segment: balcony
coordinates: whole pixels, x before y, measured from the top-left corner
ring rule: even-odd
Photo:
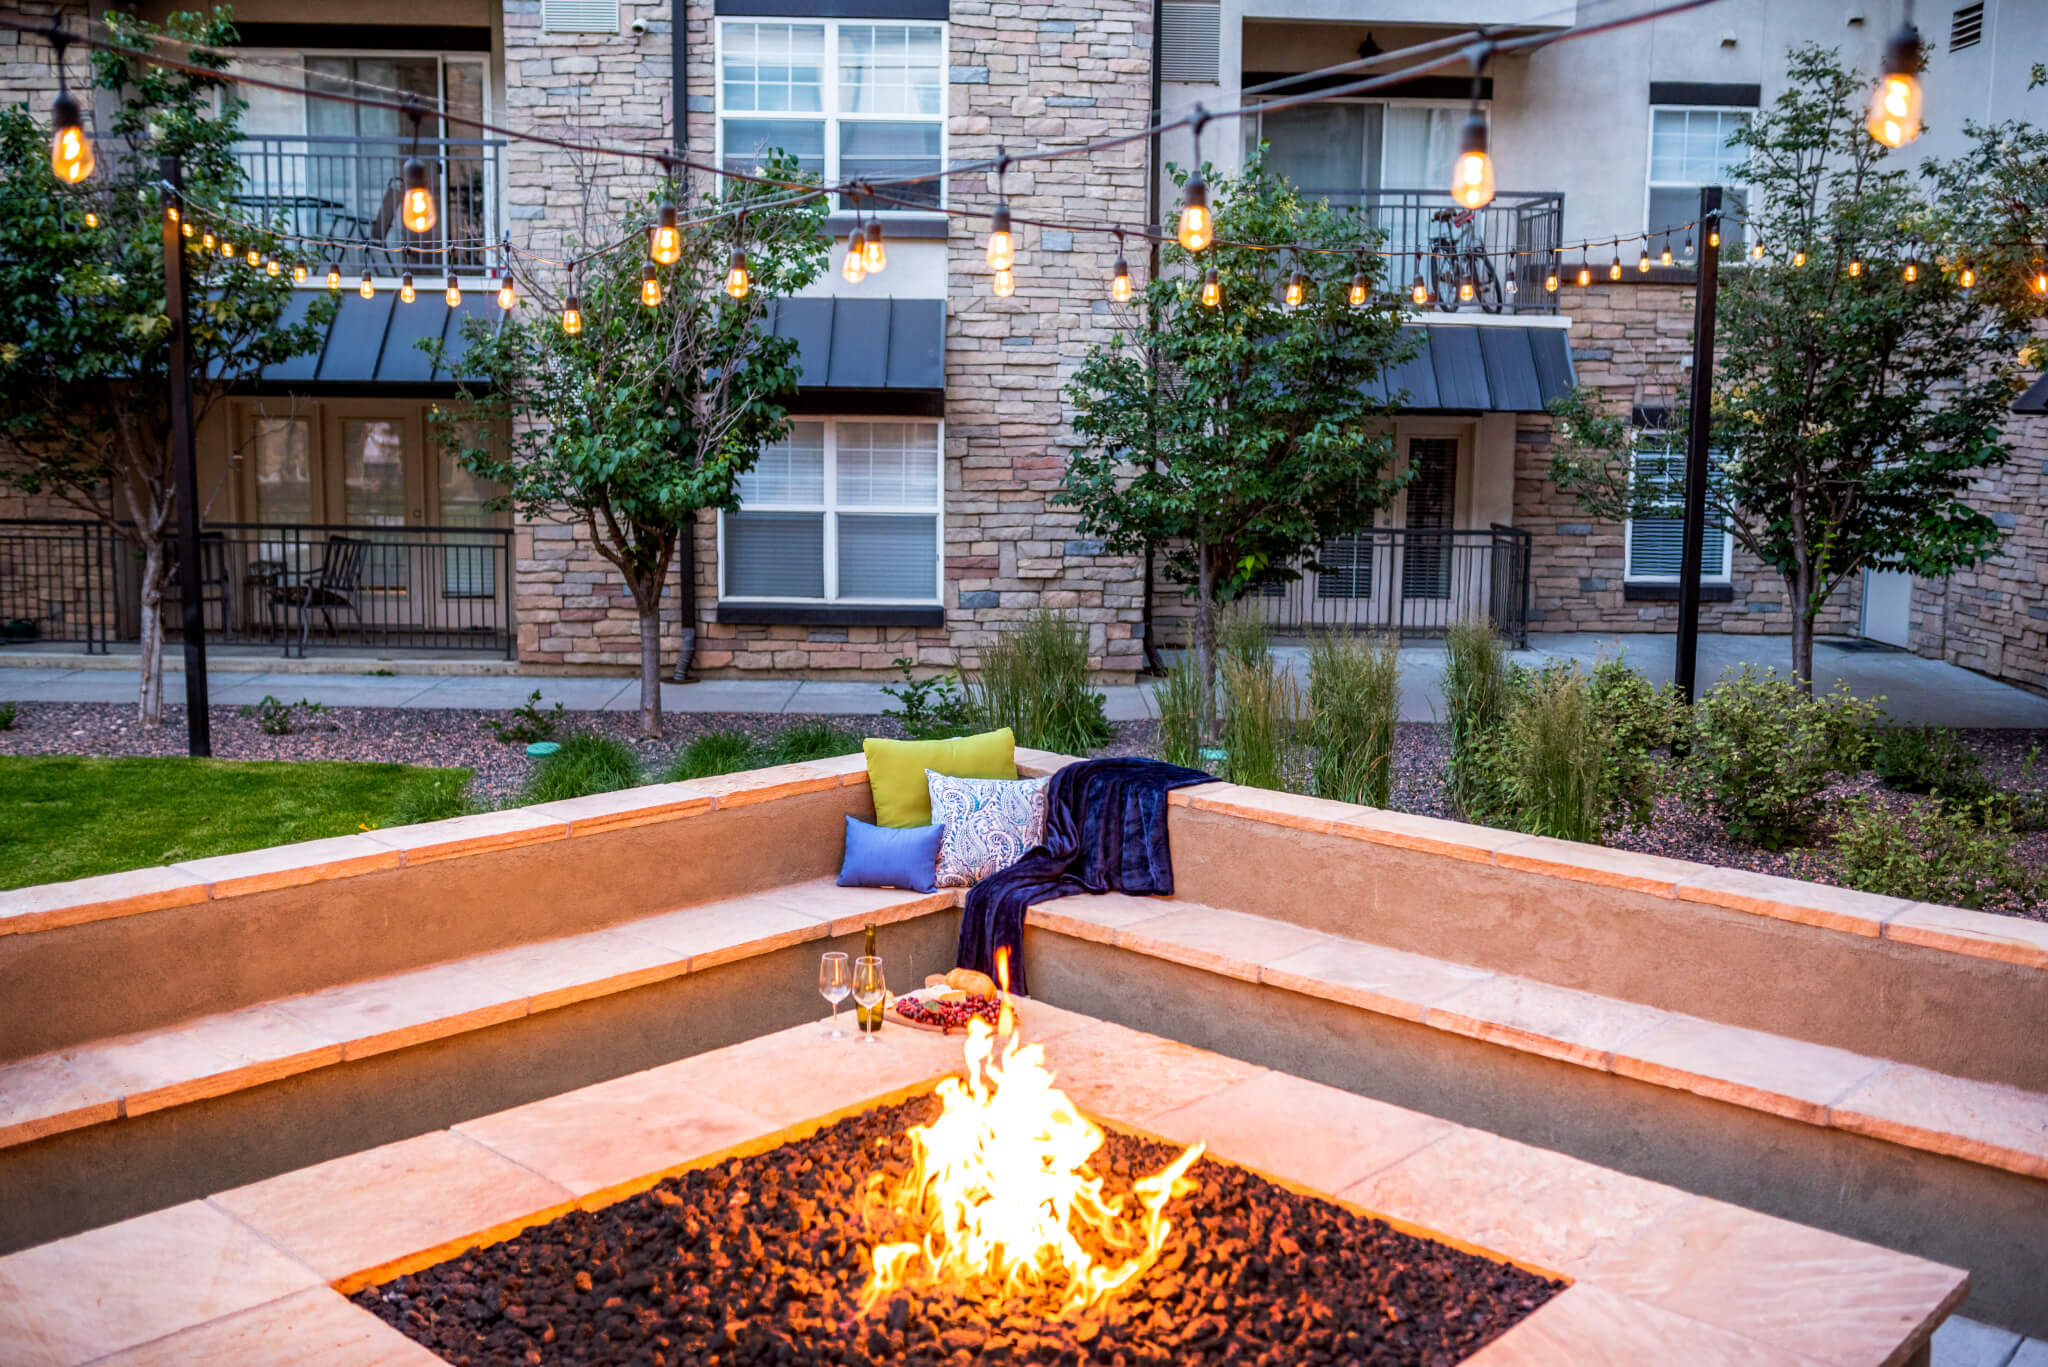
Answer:
[[[1277,634],[1300,635],[1326,631],[1391,631],[1406,637],[1440,636],[1460,623],[1484,622],[1518,648],[1527,647],[1533,538],[1528,530],[1497,524],[1487,528],[1373,528],[1328,542],[1308,561],[1294,566],[1299,578],[1265,584],[1245,599]]]
[[[504,228],[499,192],[503,140],[430,138],[255,135],[243,139],[236,148],[245,181],[233,201],[243,213],[289,233],[352,244],[342,249],[308,243],[314,253],[335,261],[344,273],[372,272],[383,277],[410,270],[480,274],[495,263],[494,246]],[[426,165],[439,208],[436,227],[426,235],[408,234],[399,218],[403,163],[416,154]]]
[[[1385,236],[1384,249],[1394,253],[1386,277],[1390,289],[1406,295],[1419,274],[1433,301],[1425,306],[1437,311],[1522,314],[1556,314],[1559,297],[1543,288],[1562,241],[1563,193],[1501,191],[1486,208],[1468,212],[1455,204],[1446,190],[1353,189],[1303,188],[1301,194],[1364,214]]]

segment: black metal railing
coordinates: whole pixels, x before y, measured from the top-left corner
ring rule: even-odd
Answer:
[[[236,152],[246,179],[233,200],[240,212],[293,234],[357,245],[337,248],[308,244],[312,252],[332,260],[346,273],[452,269],[473,275],[494,264],[491,247],[503,229],[497,194],[502,140],[371,137],[254,135],[241,140]],[[437,224],[427,235],[410,234],[399,216],[404,162],[415,154],[425,163],[437,206]]]
[[[201,531],[199,578],[207,637],[211,642],[276,646],[287,657],[315,650],[420,649],[513,655],[511,529],[486,526],[391,527],[209,523]],[[138,637],[143,565],[126,538],[96,522],[0,521],[0,644],[84,643],[91,652]],[[183,568],[175,538],[166,542],[165,629],[179,635]]]
[[[1555,314],[1559,296],[1543,287],[1562,244],[1563,193],[1501,191],[1487,207],[1471,212],[1457,206],[1446,190],[1352,189],[1304,189],[1302,194],[1360,212],[1385,234],[1383,249],[1391,253],[1384,279],[1392,292],[1407,297],[1419,276],[1431,296],[1427,308],[1449,311]]]
[[[1252,597],[1276,633],[1304,633],[1324,630],[1397,631],[1404,635],[1432,636],[1463,622],[1486,622],[1518,648],[1527,646],[1532,538],[1527,530],[1496,524],[1487,529],[1423,529],[1377,528],[1327,542],[1310,562],[1299,566],[1300,578],[1266,585]]]

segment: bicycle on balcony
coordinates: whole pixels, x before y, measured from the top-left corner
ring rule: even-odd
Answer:
[[[1439,225],[1429,241],[1430,288],[1437,308],[1445,312],[1456,312],[1462,304],[1474,304],[1484,313],[1497,314],[1503,312],[1504,298],[1500,277],[1486,249],[1478,227],[1478,211],[1449,206],[1430,215],[1433,223]]]

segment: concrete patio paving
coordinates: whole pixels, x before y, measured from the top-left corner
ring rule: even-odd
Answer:
[[[339,706],[506,709],[523,704],[537,688],[544,707],[559,702],[569,711],[633,710],[638,705],[638,680],[622,677],[447,673],[443,661],[319,658],[282,671],[267,653],[263,657],[235,656],[219,660],[212,675],[212,700],[221,706],[255,703],[267,695]],[[2048,728],[2048,699],[1958,667],[1858,641],[1832,640],[1816,646],[1815,673],[1822,689],[1841,679],[1860,697],[1884,697],[1887,712],[1898,721],[1958,727]],[[717,679],[682,685],[663,683],[663,706],[672,712],[879,715],[896,705],[879,683],[835,680]],[[0,702],[127,703],[136,696],[136,672],[123,657],[11,656],[0,650]],[[1600,659],[1621,658],[1661,683],[1671,677],[1674,639],[1667,635],[1537,634],[1515,659],[1530,666],[1563,658],[1590,667]],[[1790,644],[1784,637],[1702,635],[1698,674],[1703,689],[1747,663],[1787,670]],[[1441,644],[1421,642],[1404,648],[1401,656],[1402,720],[1432,722],[1440,715],[1445,652]],[[1114,720],[1141,720],[1155,715],[1149,685],[1106,687],[1107,714]],[[1308,649],[1289,645],[1276,652],[1305,680]],[[168,658],[167,702],[183,701],[176,651]]]

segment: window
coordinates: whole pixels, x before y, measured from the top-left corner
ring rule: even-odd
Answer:
[[[880,180],[937,172],[943,166],[945,118],[945,25],[886,22],[721,20],[718,91],[720,156],[727,169],[750,172],[770,148],[794,155],[802,169],[830,182],[859,179]],[[942,202],[940,180],[893,189],[894,197],[936,207]]]
[[[1638,583],[1678,583],[1683,541],[1683,508],[1686,456],[1682,450],[1637,454],[1634,473],[1639,497],[1652,501],[1660,513],[1669,510],[1669,516],[1637,517],[1626,521],[1624,581]],[[1730,533],[1710,520],[1703,533],[1700,579],[1707,583],[1729,583],[1732,540]],[[1717,474],[1710,469],[1710,481]]]
[[[720,538],[721,599],[932,603],[940,600],[941,424],[923,421],[794,421],[786,439],[764,449],[756,466],[740,480],[741,510],[722,515]]]
[[[1647,228],[1652,236],[1671,235],[1674,253],[1681,248],[1686,225],[1697,220],[1700,187],[1717,184],[1724,187],[1724,212],[1730,221],[1746,215],[1746,196],[1732,178],[1746,158],[1745,150],[1732,144],[1733,134],[1749,125],[1750,112],[1742,109],[1652,107],[1647,200]],[[1740,227],[1734,224],[1723,240],[1723,259],[1740,257],[1728,248],[1738,240]]]
[[[1375,210],[1374,223],[1388,233],[1384,249],[1405,254],[1425,248],[1429,227],[1427,212],[1415,212],[1393,196],[1378,201],[1372,191],[1419,191],[1430,197],[1429,208],[1449,202],[1446,188],[1451,180],[1458,138],[1469,106],[1406,101],[1324,101],[1244,119],[1247,156],[1263,141],[1267,143],[1266,167],[1309,195],[1342,206],[1364,205]]]

